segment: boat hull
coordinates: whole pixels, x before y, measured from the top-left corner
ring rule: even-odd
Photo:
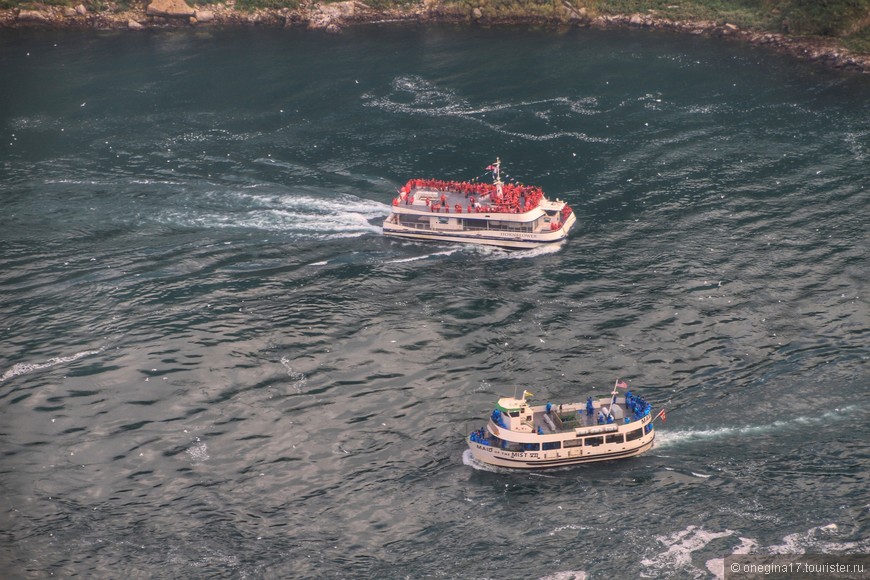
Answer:
[[[625,459],[639,455],[650,450],[655,439],[655,430],[652,430],[635,444],[626,449],[626,445],[612,445],[621,449],[596,451],[590,452],[583,448],[571,449],[562,449],[555,451],[517,452],[508,452],[486,445],[469,441],[468,446],[475,461],[486,464],[515,469],[544,469],[619,459]]]
[[[619,444],[608,445],[611,449],[595,450],[591,452],[585,448],[565,449],[550,451],[526,452],[511,452],[474,442],[468,441],[472,456],[478,462],[495,466],[517,469],[544,469],[629,458],[639,455],[651,449],[655,436],[654,429],[633,445]]]
[[[383,226],[384,236],[409,239],[456,243],[463,243],[493,246],[512,249],[527,249],[539,247],[561,242],[567,239],[570,230],[576,222],[576,216],[572,213],[560,229],[541,233],[519,232],[509,232],[489,230],[458,230],[442,231],[427,229],[426,230],[385,222]]]

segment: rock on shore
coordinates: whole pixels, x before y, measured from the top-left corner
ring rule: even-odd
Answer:
[[[151,16],[160,16],[170,18],[188,18],[193,17],[195,13],[194,9],[187,4],[184,0],[152,0],[148,5],[145,11],[146,15]]]

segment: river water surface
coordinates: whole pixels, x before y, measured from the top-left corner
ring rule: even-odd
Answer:
[[[300,30],[170,31],[141,33],[5,32],[0,38],[0,458],[0,570],[4,577],[321,578],[714,578],[730,551],[870,553],[868,234],[870,215],[870,78],[825,69],[723,40],[652,33],[371,25],[333,36]],[[575,401],[608,390],[617,376],[668,415],[652,451],[637,459],[538,473],[483,469],[469,461],[463,435],[483,424],[498,397],[529,389],[538,403]],[[397,186],[412,177],[464,179],[480,176],[500,156],[508,176],[571,203],[579,223],[565,245],[518,252],[385,240],[379,230]]]

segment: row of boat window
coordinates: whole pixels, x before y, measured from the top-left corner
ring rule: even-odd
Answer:
[[[640,439],[643,435],[643,428],[638,428],[626,434],[624,439],[622,433],[599,436],[595,436],[540,443],[514,443],[503,441],[501,447],[508,451],[540,451],[557,450],[563,448],[573,448],[583,446],[587,446],[596,447],[603,444],[619,444]]]
[[[518,231],[529,232],[533,231],[532,223],[526,222],[501,222],[495,221],[483,222],[480,220],[462,220],[462,225],[467,229],[491,230],[512,231]]]
[[[504,221],[481,219],[459,219],[459,225],[468,230],[494,230],[532,232],[534,222],[522,222]],[[430,228],[430,220],[429,216],[418,216],[416,225],[413,219],[409,220],[400,218],[400,224],[407,226],[415,226],[419,228],[426,229]],[[444,224],[449,224],[448,218],[439,218],[439,223]]]

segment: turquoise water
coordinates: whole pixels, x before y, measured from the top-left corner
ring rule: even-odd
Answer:
[[[335,36],[300,30],[175,31],[128,33],[5,32],[0,38],[0,293],[0,530],[0,564],[6,577],[412,577],[484,578],[721,577],[721,558],[731,551],[870,552],[867,365],[870,322],[867,299],[870,160],[870,79],[821,68],[727,41],[652,33],[373,24]],[[469,462],[463,435],[484,423],[498,397],[528,388],[538,401],[572,402],[608,390],[617,376],[668,415],[652,452],[636,459],[535,474],[484,469]],[[508,175],[571,203],[579,222],[566,245],[518,252],[384,240],[379,231],[396,188],[412,177],[463,179],[479,176],[499,156]]]

